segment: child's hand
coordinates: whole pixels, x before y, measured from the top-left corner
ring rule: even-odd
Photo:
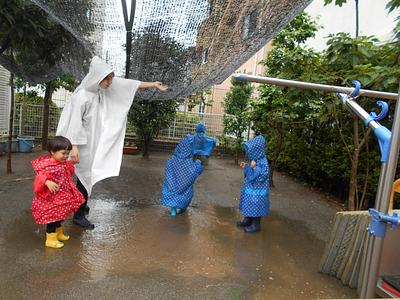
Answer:
[[[240,168],[244,169],[245,165],[245,162],[241,162],[240,164]]]
[[[256,167],[256,161],[253,160],[251,163],[251,166],[254,170]]]
[[[45,183],[45,184],[49,189],[52,193],[54,193],[58,191],[59,189],[59,187],[55,182],[48,180]]]

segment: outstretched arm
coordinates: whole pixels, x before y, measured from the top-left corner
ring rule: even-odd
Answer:
[[[157,82],[141,82],[139,86],[139,88],[143,89],[150,88],[156,88],[161,91],[163,92],[167,90],[168,88],[169,87],[161,82],[155,81]]]

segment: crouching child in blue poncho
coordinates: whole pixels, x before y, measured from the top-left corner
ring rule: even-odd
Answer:
[[[175,216],[180,213],[183,213],[189,205],[193,197],[194,189],[193,187],[196,179],[202,172],[202,167],[199,160],[193,160],[193,148],[194,138],[192,135],[188,135],[180,141],[180,142],[177,146],[173,155],[167,162],[161,200],[163,205],[171,208],[170,215]]]
[[[244,169],[244,183],[242,188],[239,207],[241,212],[244,216],[244,220],[236,222],[238,226],[243,227],[245,232],[251,233],[261,231],[260,221],[262,216],[266,216],[269,212],[269,167],[265,152],[265,140],[263,136],[259,135],[244,143],[244,148],[250,163],[241,162],[240,167]]]

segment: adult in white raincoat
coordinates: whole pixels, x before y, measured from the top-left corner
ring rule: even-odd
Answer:
[[[168,87],[160,82],[142,82],[135,80],[119,78],[114,78],[114,73],[111,67],[98,57],[94,56],[91,62],[89,72],[76,89],[62,111],[56,134],[67,137],[73,145],[70,155],[70,160],[78,162],[75,166],[78,179],[77,186],[84,196],[86,201],[78,210],[73,219],[74,223],[88,229],[93,229],[94,225],[86,219],[85,215],[89,210],[87,202],[94,184],[106,178],[119,175],[122,157],[122,152],[126,128],[127,116],[135,94],[138,88],[156,88],[164,92]]]

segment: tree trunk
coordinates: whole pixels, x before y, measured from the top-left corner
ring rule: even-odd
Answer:
[[[278,134],[279,140],[278,138],[277,144],[274,151],[273,156],[271,160],[270,166],[269,179],[270,187],[274,187],[273,176],[274,171],[277,164],[278,158],[280,154],[282,148],[284,137],[284,133],[283,129],[282,124],[279,124],[278,130]]]
[[[42,150],[46,150],[47,149],[48,139],[49,117],[50,106],[53,90],[53,81],[50,81],[46,83],[46,87],[44,99],[43,110],[42,134]]]
[[[368,143],[368,138],[371,131],[371,128],[369,127],[366,133],[365,141],[366,149],[366,154],[367,158],[366,163],[366,172],[365,177],[364,184],[361,197],[360,196],[360,200],[356,209],[359,210],[363,209],[368,185],[369,173],[370,168],[369,159],[370,155]]]
[[[239,163],[239,156],[237,147],[235,147],[234,161],[235,165],[238,165]]]
[[[241,138],[237,138],[235,142],[234,149],[234,161],[235,165],[238,165],[239,163],[239,155],[240,151],[242,148],[241,149],[242,140]]]
[[[353,211],[355,210],[357,206],[356,199],[357,185],[357,181],[358,165],[360,152],[359,137],[359,133],[358,118],[355,118],[353,124],[353,139],[354,151],[352,156],[351,171],[349,191],[348,202],[348,210]]]
[[[351,168],[350,186],[349,190],[348,203],[348,210],[352,211],[356,210],[357,205],[356,201],[357,185],[357,180],[358,166],[359,156],[360,152],[359,149],[356,149],[353,154]]]
[[[11,152],[12,144],[13,131],[14,111],[15,98],[14,89],[14,74],[10,72],[10,81],[11,97],[10,110],[9,125],[8,146],[7,168],[7,174],[13,173],[12,172],[12,168],[11,163],[12,156]]]
[[[142,157],[147,158],[149,158],[150,150],[150,146],[152,138],[149,134],[145,134],[143,137],[143,150]]]

